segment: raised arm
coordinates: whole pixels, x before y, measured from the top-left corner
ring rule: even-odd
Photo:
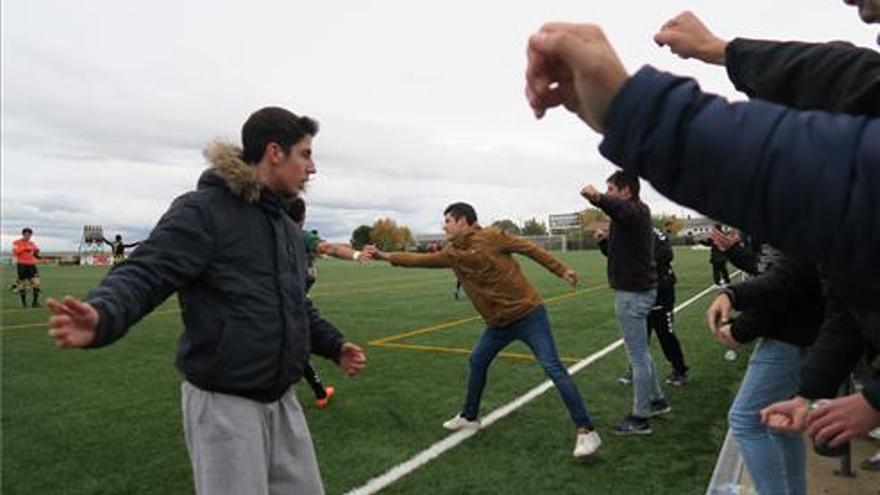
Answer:
[[[815,112],[801,112],[761,101],[731,104],[724,99],[701,92],[694,80],[665,74],[646,66],[630,79],[616,98],[606,121],[607,131],[600,150],[611,161],[646,178],[659,192],[677,202],[753,234],[780,248],[847,270],[877,269],[875,261],[880,255],[880,218],[872,206],[874,191],[880,189],[880,120]]]

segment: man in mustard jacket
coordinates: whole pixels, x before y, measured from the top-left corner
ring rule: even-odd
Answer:
[[[468,296],[488,326],[471,352],[468,386],[463,410],[443,425],[446,429],[479,428],[478,410],[489,366],[498,353],[515,340],[523,341],[532,351],[538,361],[555,384],[576,426],[576,444],[573,453],[575,457],[588,457],[600,446],[601,440],[593,425],[577,387],[559,359],[542,298],[527,279],[512,255],[518,253],[529,257],[574,286],[578,281],[577,273],[531,242],[493,228],[480,228],[474,208],[467,203],[454,203],[444,210],[444,232],[448,242],[442,250],[434,253],[386,253],[375,249],[373,258],[390,262],[393,266],[431,268],[452,268]]]

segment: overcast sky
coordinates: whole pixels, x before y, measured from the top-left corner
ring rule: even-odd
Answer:
[[[254,109],[276,104],[319,119],[322,129],[315,141],[317,173],[308,191],[308,225],[332,240],[347,240],[355,227],[389,216],[418,233],[439,231],[442,208],[458,199],[474,204],[484,224],[504,217],[516,221],[579,210],[585,206],[577,193],[584,183],[601,185],[614,168],[597,153],[598,137],[569,115],[557,110],[540,122],[534,120],[522,95],[526,40],[543,22],[555,20],[595,22],[602,25],[631,72],[645,63],[698,78],[705,89],[739,100],[722,69],[680,59],[654,46],[650,38],[664,21],[686,8],[696,11],[718,35],[821,41],[840,38],[875,48],[876,27],[865,26],[841,0],[742,0],[735,2],[460,1],[248,2],[154,0],[149,2],[14,0],[2,2],[2,243],[5,252],[24,226],[31,226],[43,250],[76,250],[84,224],[102,224],[108,237],[119,232],[129,241],[145,237],[173,198],[192,188],[205,165],[200,150],[217,136],[238,142],[240,125]],[[683,210],[651,191],[643,195],[654,211],[682,214]]]

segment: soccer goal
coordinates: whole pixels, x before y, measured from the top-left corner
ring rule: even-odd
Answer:
[[[530,236],[522,236],[526,239],[548,251],[559,251],[566,252],[568,249],[566,236],[561,234],[550,234],[552,235]]]

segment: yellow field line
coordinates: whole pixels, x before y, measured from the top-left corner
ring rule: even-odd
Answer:
[[[377,340],[369,341],[370,345],[380,346],[389,342],[427,333],[442,329],[457,326],[469,322],[481,319],[480,315],[435,325],[385,337]],[[607,285],[602,285],[574,291],[549,298],[544,301],[548,303],[572,297],[579,294],[593,292],[607,287]]]
[[[391,343],[383,343],[381,344],[372,344],[379,347],[396,348],[426,352],[468,354],[472,353],[470,349],[438,346],[413,344]],[[513,359],[531,361],[537,360],[533,355],[516,353],[501,352],[497,356]],[[574,363],[580,361],[576,358],[564,357],[560,357],[561,362]]]
[[[32,328],[40,328],[38,327],[48,328],[48,313],[47,316],[47,320],[43,322],[26,324],[14,325],[0,327],[0,331],[5,332],[9,330],[18,330]],[[151,316],[158,314],[168,313],[175,312],[180,312],[180,308],[171,308],[173,309],[157,310],[152,312],[147,315],[145,319]]]

